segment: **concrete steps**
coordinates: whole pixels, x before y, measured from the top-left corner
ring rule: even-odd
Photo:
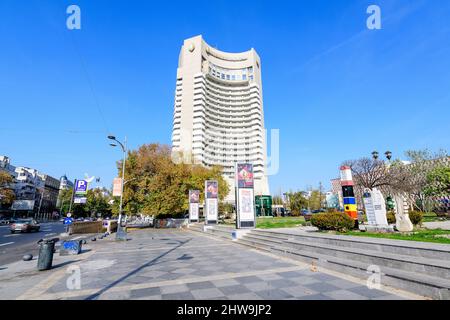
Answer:
[[[233,239],[232,238],[232,230],[234,230],[235,229],[227,226],[216,225],[216,226],[206,229],[206,233],[211,234],[215,236],[229,240]],[[194,224],[190,224],[189,226],[189,230],[200,232],[204,233],[204,224],[202,223],[198,223]]]
[[[245,238],[255,239],[283,245],[289,247],[300,250],[310,251],[321,254],[334,256],[334,257],[354,260],[370,264],[389,267],[412,272],[423,272],[429,275],[446,279],[450,279],[450,260],[434,259],[396,253],[397,254],[383,252],[378,250],[372,250],[355,248],[350,246],[348,247],[312,242],[305,242],[304,239],[297,240],[297,238],[282,240],[278,238],[274,239],[270,236],[250,233]]]
[[[286,256],[309,263],[313,262],[326,268],[367,279],[370,275],[366,269],[372,265],[378,266],[382,274],[382,284],[388,285],[437,299],[450,299],[450,259],[440,259],[446,256],[448,252],[446,247],[428,244],[416,246],[415,243],[396,243],[396,241],[372,241],[377,239],[362,239],[356,236],[349,240],[346,236],[332,237],[319,235],[297,234],[260,230],[253,230],[241,238],[238,243],[258,249]]]
[[[450,246],[445,244],[440,244],[400,240],[393,240],[377,238],[373,238],[350,236],[345,236],[307,232],[299,233],[301,232],[292,233],[280,231],[260,230],[252,230],[252,234],[272,237],[287,240],[291,239],[300,240],[303,242],[323,244],[336,246],[356,248],[364,250],[370,250],[379,251],[385,253],[389,253],[406,255],[450,261]]]

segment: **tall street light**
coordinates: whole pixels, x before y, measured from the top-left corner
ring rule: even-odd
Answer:
[[[124,183],[125,173],[126,151],[126,143],[127,139],[125,136],[124,144],[123,144],[112,135],[109,135],[108,138],[109,139],[117,143],[118,144],[112,143],[109,145],[116,148],[117,144],[122,148],[123,154],[122,169],[121,190],[120,200],[119,213],[118,227],[116,236],[116,240],[126,240],[126,231],[122,226],[122,209],[123,201]]]

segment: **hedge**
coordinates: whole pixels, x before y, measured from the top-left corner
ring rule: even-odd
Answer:
[[[343,232],[353,229],[355,226],[355,221],[345,213],[337,212],[331,213],[324,213],[314,214],[311,218],[311,224],[316,227],[320,230],[333,230]]]

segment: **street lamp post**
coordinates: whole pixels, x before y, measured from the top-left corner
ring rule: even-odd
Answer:
[[[120,200],[119,213],[118,226],[116,236],[116,240],[126,240],[126,231],[124,227],[123,229],[122,222],[122,212],[123,200],[123,196],[125,181],[124,182],[125,177],[125,173],[126,151],[126,145],[127,139],[125,136],[124,144],[117,140],[115,136],[109,135],[108,139],[112,140],[119,144],[122,149],[123,153],[122,169],[121,190]],[[109,144],[113,147],[116,147],[117,145],[113,143]]]

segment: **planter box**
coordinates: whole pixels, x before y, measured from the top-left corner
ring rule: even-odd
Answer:
[[[188,219],[174,219],[170,218],[168,219],[155,219],[154,222],[154,227],[157,228],[184,228],[188,226]]]

